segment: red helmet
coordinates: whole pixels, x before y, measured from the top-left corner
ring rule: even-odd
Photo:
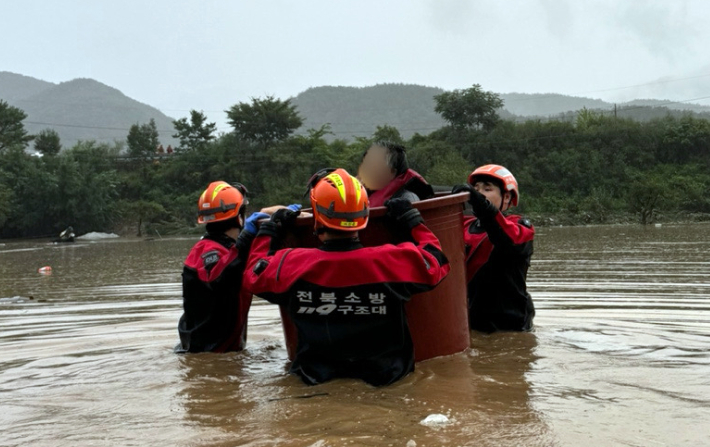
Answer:
[[[352,232],[364,229],[367,225],[369,214],[369,200],[364,187],[357,178],[350,175],[345,169],[324,169],[315,174],[309,182],[310,199],[317,228],[320,225],[335,230]]]
[[[245,207],[247,201],[245,197],[246,193],[246,188],[240,184],[231,185],[223,181],[217,181],[211,183],[198,199],[198,224],[217,222],[227,220],[238,216],[240,225],[243,225],[243,218],[246,210]]]
[[[519,193],[518,184],[515,178],[511,172],[503,166],[494,164],[489,164],[477,168],[468,176],[468,183],[474,185],[480,177],[488,177],[494,179],[503,184],[503,192],[507,191],[511,192],[511,206],[517,206],[519,197]]]

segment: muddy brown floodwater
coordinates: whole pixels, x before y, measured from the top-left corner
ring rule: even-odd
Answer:
[[[285,373],[287,360],[277,308],[262,301],[255,301],[250,318],[248,349],[240,353],[179,356],[171,352],[177,340],[176,324],[181,312],[180,266],[195,238],[146,241],[123,239],[56,245],[35,241],[4,241],[0,246],[0,446],[273,446],[710,446],[710,224],[653,227],[617,226],[539,229],[528,285],[537,305],[536,331],[528,334],[472,335],[472,349],[459,354],[419,363],[415,372],[393,386],[378,389],[354,380],[338,380],[311,388]],[[419,422],[432,414],[446,414],[449,424],[427,427]],[[52,276],[40,276],[36,270],[45,265],[53,266]]]

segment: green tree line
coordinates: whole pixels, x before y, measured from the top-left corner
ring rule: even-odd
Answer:
[[[603,223],[619,221],[634,221],[646,224],[662,219],[700,219],[710,217],[710,121],[689,115],[663,117],[644,122],[583,109],[573,119],[513,121],[501,119],[497,112],[501,105],[500,97],[477,86],[443,93],[435,97],[435,110],[447,124],[430,134],[404,139],[396,128],[383,122],[371,136],[350,141],[329,138],[329,126],[311,130],[305,135],[294,134],[304,121],[291,101],[267,97],[233,105],[226,113],[233,131],[218,135],[203,113],[195,110],[173,122],[179,146],[169,154],[160,145],[155,122],[137,123],[129,129],[125,143],[108,144],[84,141],[65,149],[51,128],[30,136],[21,125],[26,113],[0,100],[0,238],[52,236],[71,224],[79,234],[91,231],[117,231],[130,234],[185,232],[195,227],[196,199],[212,180],[244,183],[249,191],[251,211],[270,204],[303,202],[304,184],[313,172],[324,167],[343,167],[355,172],[362,153],[375,140],[392,140],[405,144],[411,166],[435,185],[446,186],[464,182],[473,167],[489,163],[505,164],[517,177],[522,191],[519,211],[533,217],[533,223]],[[41,157],[29,154],[26,149],[32,140]]]

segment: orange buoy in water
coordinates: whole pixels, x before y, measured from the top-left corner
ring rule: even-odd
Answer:
[[[439,356],[457,353],[469,347],[470,343],[464,261],[463,220],[463,206],[468,197],[468,193],[442,195],[412,204],[421,212],[426,225],[439,239],[443,250],[451,265],[450,273],[434,290],[413,296],[406,306],[407,316],[413,341],[416,362]],[[370,246],[401,242],[402,236],[393,231],[386,220],[386,207],[375,207],[370,210],[370,219],[367,228],[360,232],[360,239],[364,246]],[[319,241],[313,234],[313,220],[312,215],[308,217],[298,217],[293,233],[287,239],[285,245],[293,247],[318,247]],[[294,360],[297,344],[297,330],[283,307],[281,313],[283,326],[289,358]]]
[[[51,275],[52,273],[52,267],[50,266],[45,266],[38,269],[38,273],[45,275]]]

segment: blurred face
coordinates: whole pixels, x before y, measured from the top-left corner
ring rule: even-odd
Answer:
[[[387,149],[382,147],[373,145],[368,150],[359,167],[357,177],[368,190],[376,191],[383,188],[395,178],[395,172],[387,165]]]
[[[504,211],[510,206],[511,194],[510,192],[505,192],[504,195],[498,185],[492,182],[483,180],[479,180],[473,184],[474,189],[486,197],[489,202],[499,209]]]

